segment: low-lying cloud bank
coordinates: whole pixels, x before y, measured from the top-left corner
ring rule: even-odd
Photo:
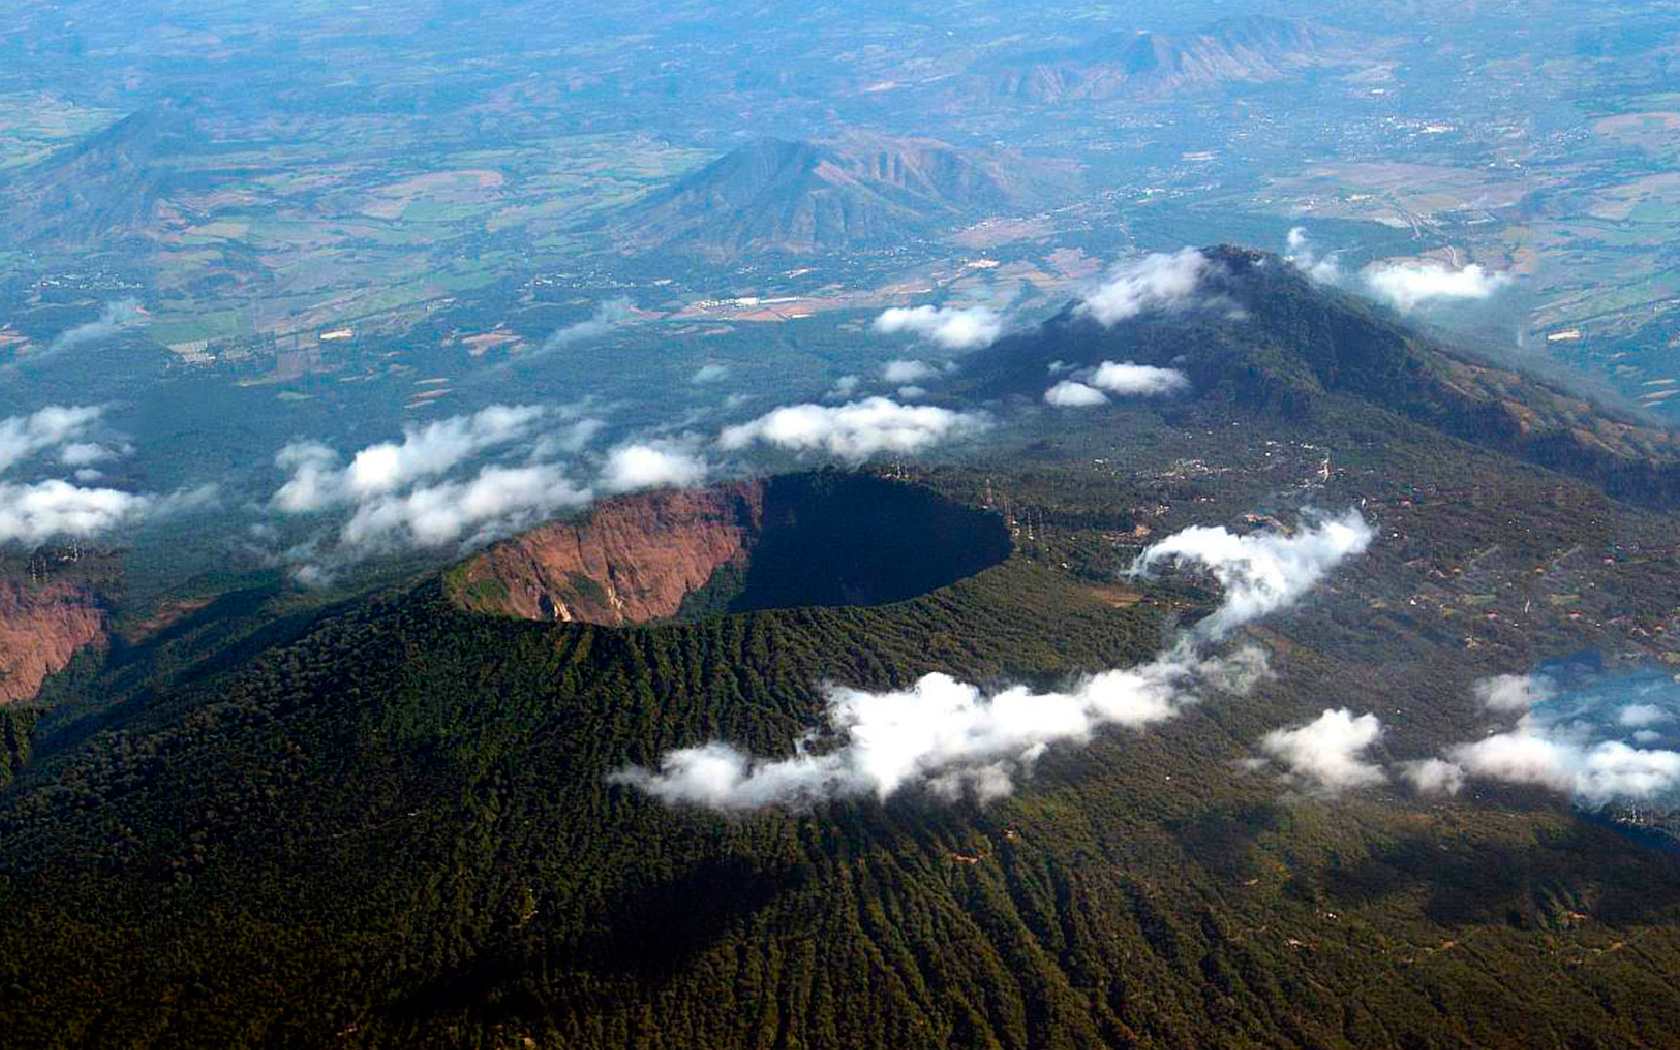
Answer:
[[[610,777],[673,805],[696,805],[728,814],[870,796],[882,799],[915,787],[949,799],[969,793],[983,801],[1006,795],[1051,745],[1084,745],[1103,727],[1143,728],[1172,718],[1210,692],[1244,695],[1268,672],[1263,651],[1249,646],[1219,657],[1206,655],[1203,643],[1300,597],[1330,570],[1369,543],[1370,529],[1353,513],[1308,524],[1293,537],[1230,537],[1232,543],[1206,541],[1225,530],[1196,530],[1188,541],[1177,535],[1141,554],[1132,571],[1141,575],[1167,563],[1198,564],[1215,572],[1226,586],[1226,598],[1214,616],[1219,629],[1192,632],[1144,665],[1107,671],[1078,681],[1065,691],[1037,693],[1021,686],[992,695],[942,674],[927,674],[908,690],[873,693],[840,687],[828,689],[827,731],[801,737],[791,757],[765,760],[718,741],[667,753],[656,770],[627,766]]]
[[[976,435],[992,425],[989,416],[873,397],[840,405],[805,404],[781,408],[745,423],[724,428],[710,445],[694,434],[626,442],[586,461],[583,471],[556,461],[579,454],[603,427],[601,421],[580,416],[583,410],[496,405],[471,414],[405,428],[400,439],[378,442],[347,455],[320,441],[295,441],[279,449],[274,461],[283,476],[268,503],[273,512],[298,519],[335,512],[345,515],[341,524],[277,555],[304,583],[330,584],[341,571],[370,558],[410,550],[475,546],[516,532],[545,518],[586,506],[598,496],[666,486],[686,487],[704,484],[711,472],[708,454],[763,445],[792,451],[826,453],[855,465],[877,454],[915,454],[942,442]],[[462,470],[485,458],[523,461],[494,463]]]
[[[325,443],[310,441],[289,443],[276,454],[275,464],[287,476],[269,501],[274,510],[287,516],[312,516],[331,511],[349,511],[334,535],[302,543],[280,555],[304,583],[327,583],[341,570],[373,556],[409,550],[474,545],[504,536],[561,512],[582,507],[594,499],[594,488],[578,482],[559,464],[543,461],[553,455],[578,452],[599,430],[599,421],[581,418],[572,410],[496,405],[471,414],[405,428],[401,440],[373,443],[346,457]],[[690,483],[697,469],[673,444],[619,446],[607,458],[602,486],[618,492],[660,483]],[[492,463],[460,476],[449,477],[467,462],[494,453],[523,452],[523,464]]]
[[[876,331],[886,334],[912,333],[946,350],[963,351],[978,349],[988,346],[1002,336],[1004,319],[984,305],[962,308],[922,305],[909,308],[893,308],[885,311],[873,322]]]
[[[505,445],[528,437],[545,414],[542,408],[527,406],[492,406],[470,416],[459,416],[421,426],[406,426],[401,442],[382,442],[362,448],[345,465],[336,450],[319,442],[295,442],[285,446],[276,454],[276,465],[291,476],[273,496],[277,508],[292,514],[312,513],[377,497],[406,487],[423,478],[444,474],[464,461],[498,445]]]
[[[1186,248],[1173,254],[1155,253],[1121,263],[1112,268],[1103,282],[1084,296],[1077,309],[1080,314],[1090,316],[1104,326],[1109,326],[1139,315],[1146,310],[1183,306],[1192,299],[1211,263],[1198,249]]]
[[[1512,282],[1510,275],[1489,271],[1477,263],[1455,270],[1437,262],[1376,263],[1364,270],[1364,282],[1370,292],[1405,314],[1424,303],[1439,300],[1485,300]]]
[[[717,445],[725,451],[738,451],[759,443],[795,452],[821,451],[855,464],[881,453],[907,454],[921,451],[942,442],[974,436],[990,427],[990,418],[981,413],[961,412],[930,406],[906,406],[885,397],[872,397],[838,406],[807,404],[780,408],[751,421],[723,428]]]
[[[149,497],[104,487],[83,487],[61,479],[51,479],[27,484],[0,482],[0,543],[15,542],[33,546],[58,538],[89,539],[109,533],[124,525],[136,522],[152,508],[154,501]]]

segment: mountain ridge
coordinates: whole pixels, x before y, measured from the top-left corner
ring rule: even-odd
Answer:
[[[1347,291],[1319,284],[1276,255],[1223,244],[1202,250],[1210,264],[1190,301],[1152,310],[1106,327],[1072,303],[1039,327],[1009,337],[965,360],[966,383],[954,388],[984,397],[1013,395],[1037,398],[1050,383],[1050,363],[1089,368],[1111,359],[1182,369],[1190,379],[1192,403],[1211,397],[1289,417],[1307,416],[1336,396],[1354,396],[1450,436],[1601,485],[1614,497],[1662,510],[1680,506],[1680,434],[1607,408],[1558,384],[1432,339],[1376,304]]]
[[[980,72],[997,96],[1042,104],[1108,100],[1125,97],[1153,98],[1209,89],[1231,82],[1260,83],[1278,80],[1307,70],[1351,64],[1359,57],[1356,36],[1300,19],[1253,15],[1223,20],[1199,32],[1117,32],[1068,48],[1020,55],[1005,60],[1000,68]]]

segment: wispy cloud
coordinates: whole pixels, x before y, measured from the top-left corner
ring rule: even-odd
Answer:
[[[1239,536],[1221,527],[1198,526],[1186,529],[1147,549],[1134,564],[1132,574],[1145,575],[1172,563],[1189,563],[1208,569],[1225,589],[1225,599],[1219,608],[1197,626],[1198,633],[1211,638],[1222,637],[1243,624],[1294,603],[1346,558],[1365,552],[1375,535],[1371,527],[1357,511],[1349,511],[1339,516],[1319,519],[1295,535],[1272,533]]]
[[[0,473],[6,472],[19,462],[52,448],[71,445],[78,442],[100,422],[103,412],[102,408],[79,406],[49,406],[26,416],[11,417],[0,421]]]
[[[1339,262],[1334,254],[1321,256],[1304,227],[1296,227],[1288,231],[1287,240],[1286,260],[1304,272],[1315,282],[1325,284],[1339,284],[1343,277]]]
[[[1474,695],[1485,709],[1498,712],[1527,712],[1536,704],[1555,696],[1556,684],[1551,678],[1529,674],[1506,674],[1479,680],[1474,686]]]
[[[630,299],[621,297],[602,302],[596,306],[590,318],[558,329],[551,333],[536,353],[540,354],[551,352],[607,335],[616,328],[635,319],[636,313],[634,304]]]
[[[492,406],[470,416],[459,416],[421,426],[406,426],[401,442],[382,442],[362,448],[345,466],[335,449],[315,441],[289,443],[276,455],[276,465],[291,476],[274,495],[275,506],[290,514],[308,514],[400,489],[418,480],[446,473],[462,462],[490,448],[526,438],[545,414],[543,408],[530,406]]]
[[[406,492],[382,492],[359,502],[339,534],[338,558],[353,561],[374,553],[483,543],[510,534],[558,512],[587,505],[591,498],[591,490],[578,486],[556,466],[545,464],[514,468],[488,465],[469,478],[414,487]]]

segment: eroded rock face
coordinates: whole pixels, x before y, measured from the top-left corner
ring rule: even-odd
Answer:
[[[614,626],[760,609],[816,605],[872,605],[909,599],[978,572],[1009,557],[1008,531],[993,513],[948,502],[927,489],[860,474],[820,472],[725,484],[704,489],[654,492],[605,502],[582,519],[551,523],[482,552],[459,568],[450,580],[458,602],[469,609],[546,620]]]
[[[61,581],[38,587],[0,578],[0,705],[33,699],[48,676],[64,669],[77,651],[106,639],[106,617],[93,590],[84,583]]]
[[[700,589],[724,565],[745,566],[747,545],[762,529],[764,490],[762,482],[744,482],[697,490],[663,491],[604,503],[585,519],[547,524],[484,552],[464,565],[456,594],[466,607],[537,619],[617,625],[674,617],[688,594]]]

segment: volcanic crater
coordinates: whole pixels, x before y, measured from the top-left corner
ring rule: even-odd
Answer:
[[[579,519],[549,523],[487,549],[459,567],[449,578],[456,601],[468,609],[540,620],[620,626],[787,607],[880,605],[910,599],[973,575],[1007,559],[1011,548],[1007,527],[995,513],[950,502],[927,488],[865,474],[823,471],[727,483],[699,489],[665,490],[607,500]]]

